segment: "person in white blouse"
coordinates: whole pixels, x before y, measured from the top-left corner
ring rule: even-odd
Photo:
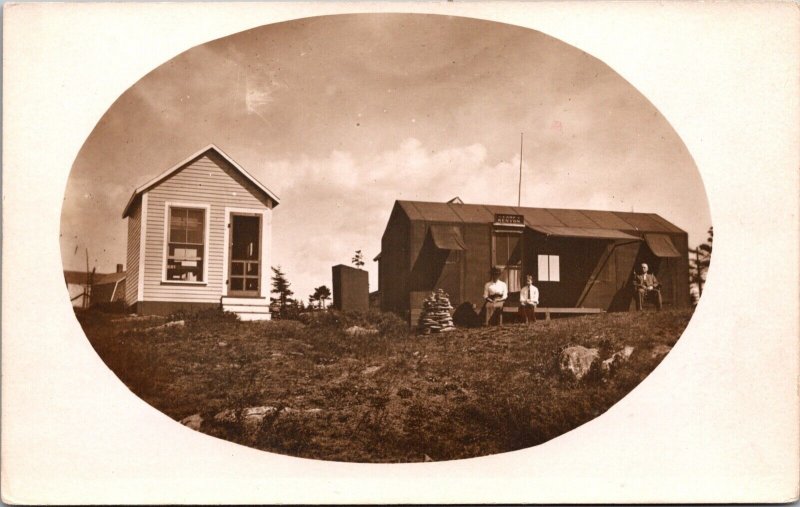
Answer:
[[[491,271],[491,280],[485,284],[483,297],[485,301],[484,307],[485,309],[485,321],[484,325],[488,326],[495,314],[498,314],[498,323],[502,327],[503,305],[508,296],[508,291],[506,283],[499,279],[502,272],[501,268],[494,266]]]
[[[528,324],[536,321],[535,309],[539,302],[539,292],[537,287],[533,285],[533,279],[532,275],[527,275],[525,284],[520,291],[520,301],[519,312],[520,316],[525,323]]]

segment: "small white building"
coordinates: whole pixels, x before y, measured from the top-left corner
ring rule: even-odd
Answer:
[[[237,313],[242,320],[269,320],[271,221],[272,210],[279,202],[277,196],[249,174],[216,146],[209,145],[136,189],[125,207],[122,217],[128,219],[127,264],[125,302],[138,314],[168,314],[178,310],[190,310],[218,307]]]

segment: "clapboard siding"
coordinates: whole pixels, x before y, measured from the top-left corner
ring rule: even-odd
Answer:
[[[144,296],[144,301],[168,301],[194,303],[219,303],[220,297],[226,293],[224,275],[223,254],[225,247],[225,207],[269,210],[272,206],[270,200],[255,189],[254,185],[243,177],[222,158],[212,152],[208,152],[148,191],[148,208],[146,226]],[[187,284],[183,285],[162,283],[164,256],[164,235],[166,224],[166,202],[188,203],[209,207],[208,217],[209,223],[205,257],[207,264],[207,277],[204,285]],[[264,269],[269,267],[269,249],[261,253]],[[263,233],[268,236],[269,219]],[[262,291],[269,290],[262,286]]]
[[[125,291],[125,302],[127,306],[131,306],[137,302],[138,277],[139,273],[139,263],[141,224],[141,205],[137,205],[131,214],[128,221],[127,254],[127,265]]]

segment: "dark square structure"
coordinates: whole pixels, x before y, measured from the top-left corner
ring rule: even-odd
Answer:
[[[333,303],[333,307],[338,310],[343,311],[354,311],[367,312],[369,309],[369,291],[368,272],[363,270],[340,264],[332,267]]]

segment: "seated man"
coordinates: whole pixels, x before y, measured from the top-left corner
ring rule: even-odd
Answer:
[[[539,292],[537,287],[533,285],[533,279],[532,275],[526,275],[526,284],[520,289],[520,301],[519,312],[520,316],[525,323],[536,322],[535,308],[539,303]]]
[[[645,263],[641,263],[641,274],[635,274],[633,282],[636,293],[636,307],[640,312],[643,308],[644,302],[647,297],[655,297],[658,310],[662,309],[662,299],[660,291],[660,285],[654,274],[648,272],[650,267]]]
[[[502,326],[502,321],[503,305],[508,296],[507,284],[499,279],[502,271],[499,267],[493,267],[491,271],[491,281],[486,283],[483,296],[485,301],[484,308],[486,312],[484,325],[488,326],[494,315],[497,314],[498,316],[499,325]]]

